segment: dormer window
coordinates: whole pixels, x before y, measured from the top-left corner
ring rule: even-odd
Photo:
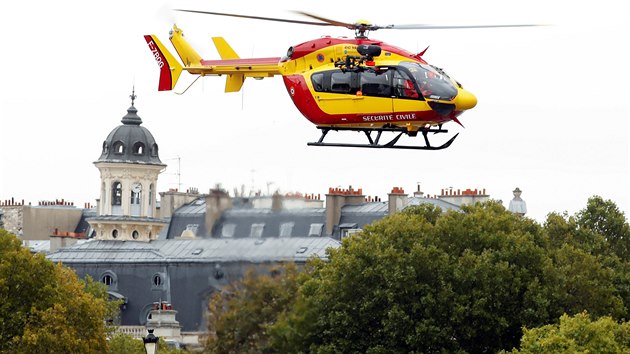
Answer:
[[[264,223],[256,223],[251,225],[250,233],[250,237],[257,238],[263,237],[262,236],[265,225]]]
[[[124,143],[120,141],[116,141],[113,145],[113,149],[115,154],[123,154],[125,150],[124,145]]]
[[[104,141],[103,144],[103,153],[107,153],[108,151],[108,146],[107,141]]]
[[[133,153],[136,155],[143,155],[145,151],[145,145],[141,142],[136,142],[133,147]]]
[[[158,155],[158,145],[154,143],[151,149],[151,156],[153,157],[157,157]]]

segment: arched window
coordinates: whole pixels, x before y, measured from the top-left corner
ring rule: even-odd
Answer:
[[[155,143],[154,143],[151,150],[151,156],[156,157],[158,156],[158,145]]]
[[[117,154],[123,154],[125,151],[124,143],[120,141],[116,141],[113,145],[114,153]]]
[[[122,203],[122,186],[121,182],[114,182],[112,185],[112,205],[121,205]]]
[[[136,142],[133,147],[133,153],[136,155],[143,155],[145,150],[145,145],[141,142]]]
[[[100,281],[104,284],[110,289],[108,290],[117,290],[118,280],[117,276],[113,271],[109,270],[103,272],[100,277]]]

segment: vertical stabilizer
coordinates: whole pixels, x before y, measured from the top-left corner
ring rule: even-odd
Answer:
[[[191,67],[200,66],[202,58],[192,47],[184,38],[183,31],[174,25],[172,30],[170,32],[170,40],[173,46],[177,52],[183,63],[185,67]]]
[[[174,89],[178,79],[183,69],[181,65],[155,35],[145,35],[144,37],[150,50],[160,69],[159,87],[158,88],[159,91],[168,91]]]

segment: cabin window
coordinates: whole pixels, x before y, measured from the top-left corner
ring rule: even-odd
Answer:
[[[360,73],[360,83],[362,94],[365,96],[390,97],[392,96],[390,80],[391,76],[391,71],[365,71]]]
[[[340,72],[333,72],[331,75],[331,87],[330,91],[334,93],[353,93],[353,89],[352,81],[354,73],[348,72],[344,72],[338,71]],[[354,92],[356,92],[355,88]]]
[[[311,75],[311,80],[314,90],[318,92],[327,92],[347,94],[355,94],[358,90],[358,73],[350,72],[342,72],[340,69],[318,73]]]

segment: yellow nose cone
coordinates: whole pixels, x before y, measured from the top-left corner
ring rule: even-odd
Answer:
[[[471,109],[475,107],[477,103],[477,99],[475,95],[468,91],[463,89],[459,89],[459,91],[455,99],[456,110],[462,111]]]

